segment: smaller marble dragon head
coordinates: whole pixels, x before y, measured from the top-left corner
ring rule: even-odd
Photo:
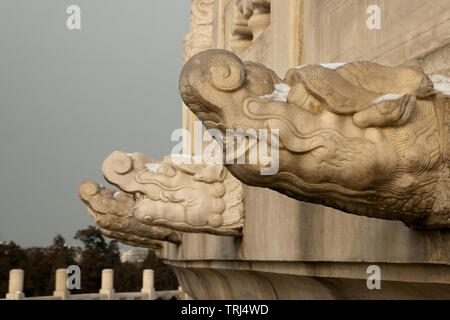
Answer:
[[[114,152],[105,159],[102,169],[105,179],[120,189],[107,188],[92,181],[84,181],[79,188],[79,197],[87,206],[88,213],[92,216],[104,235],[130,245],[146,247],[156,250],[162,248],[162,241],[178,244],[182,239],[182,232],[199,232],[220,235],[241,236],[244,219],[243,192],[242,184],[231,175],[223,165],[209,165],[205,163],[186,164],[181,161],[173,161],[170,155],[160,162],[153,160],[141,153],[128,154],[121,152]]]

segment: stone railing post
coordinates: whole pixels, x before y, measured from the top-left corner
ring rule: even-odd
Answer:
[[[101,288],[99,292],[100,294],[104,294],[107,296],[106,300],[114,300],[115,292],[113,285],[113,282],[114,274],[112,269],[105,269],[103,270],[102,271],[101,284]]]
[[[70,293],[67,287],[67,269],[63,268],[56,270],[55,283],[55,291],[53,292],[53,296],[57,296],[61,298],[63,300],[70,300]]]
[[[20,300],[24,299],[23,287],[24,283],[24,271],[21,269],[12,269],[9,273],[9,287],[8,292],[6,296],[6,299],[16,300]]]
[[[143,283],[141,291],[142,293],[146,294],[146,299],[149,300],[153,300],[154,298],[154,271],[150,269],[147,269],[143,271]]]

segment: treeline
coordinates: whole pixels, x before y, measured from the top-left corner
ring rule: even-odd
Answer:
[[[173,271],[160,260],[153,251],[149,251],[145,260],[141,263],[120,262],[120,251],[116,240],[107,241],[103,236],[98,228],[91,226],[86,229],[79,230],[74,237],[83,243],[83,248],[74,248],[66,245],[65,239],[60,235],[55,237],[51,246],[45,247],[22,248],[13,242],[6,244],[0,244],[0,298],[4,298],[8,290],[9,270],[14,269],[21,269],[25,270],[24,289],[25,297],[53,295],[55,280],[55,271],[59,268],[65,268],[71,265],[78,265],[81,270],[81,290],[72,289],[71,293],[94,293],[100,290],[102,269],[114,269],[114,287],[116,292],[136,292],[141,290],[142,284],[142,270],[147,269],[153,269],[155,273],[155,290],[172,290],[177,289],[178,283]]]

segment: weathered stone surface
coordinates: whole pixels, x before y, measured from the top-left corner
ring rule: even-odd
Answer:
[[[100,186],[96,183],[91,181],[84,181],[79,188],[79,194],[80,198],[87,206],[87,211],[94,219],[101,231],[104,235],[118,240],[124,243],[136,246],[148,247],[154,249],[161,248],[161,241],[167,241],[175,243],[179,243],[181,239],[181,234],[172,230],[162,227],[148,225],[140,223],[132,214],[132,212],[135,201],[132,195],[122,192],[117,189],[113,189]]]
[[[201,233],[183,233],[181,244],[162,242],[161,258],[175,269],[181,286],[194,298],[279,299],[395,299],[406,298],[444,299],[449,297],[450,235],[447,229],[428,230],[409,228],[399,221],[377,219],[344,213],[332,208],[296,200],[267,188],[261,188],[244,185],[245,211],[244,237],[221,236]],[[265,64],[281,76],[290,68],[303,64],[367,60],[392,66],[399,65],[419,59],[419,65],[428,76],[450,67],[450,51],[444,47],[448,40],[450,22],[448,15],[450,2],[446,0],[415,0],[377,1],[382,10],[382,30],[366,30],[365,11],[370,2],[355,0],[342,1],[320,0],[271,0],[270,25],[255,40],[245,18],[236,20],[236,0],[192,0],[191,19],[191,33],[185,38],[183,61],[187,61],[192,55],[209,48],[231,49],[244,61],[249,60]],[[367,290],[367,267],[370,263],[381,267],[382,290]],[[183,128],[189,130],[193,138],[195,116],[187,107],[183,107]],[[193,141],[185,138],[185,150],[193,150]]]
[[[162,241],[152,239],[143,237],[137,236],[133,234],[114,231],[109,230],[101,228],[102,234],[106,236],[117,240],[123,243],[128,245],[133,246],[148,248],[154,251],[160,251],[163,246]]]
[[[207,50],[193,57],[185,64],[180,79],[180,91],[184,102],[192,110],[208,129],[219,129],[225,135],[227,129],[279,130],[279,172],[273,175],[262,176],[259,169],[266,164],[259,158],[257,164],[227,164],[228,169],[245,184],[273,189],[300,200],[322,204],[351,213],[384,219],[399,220],[416,227],[445,228],[450,226],[449,175],[446,144],[448,125],[449,97],[434,89],[432,80],[417,66],[389,67],[370,62],[361,61],[340,65],[312,65],[289,69],[283,81],[271,70],[260,64],[243,61],[233,53],[223,50]]]
[[[188,232],[202,232],[223,235],[240,236],[243,227],[244,217],[242,184],[231,175],[223,165],[209,165],[205,163],[193,164],[186,164],[182,162],[172,161],[172,157],[168,156],[161,162],[155,161],[140,153],[126,154],[122,152],[114,152],[105,159],[102,170],[106,180],[120,188],[120,191],[98,186],[95,182],[87,181],[80,186],[80,197],[88,206],[88,212],[95,218],[97,225],[103,229],[110,230],[109,234],[120,240],[145,244],[144,239],[152,239],[169,241],[175,243],[180,241],[180,234],[171,230],[176,230]],[[130,238],[125,238],[128,233]]]
[[[326,299],[448,299],[450,295],[450,288],[448,284],[448,268],[437,266],[430,266],[426,271],[419,266],[410,265],[402,267],[391,265],[381,265],[383,272],[383,279],[380,290],[368,290],[366,270],[368,263],[335,265],[330,263],[317,263],[313,266],[307,264],[297,263],[290,264],[286,262],[272,264],[268,262],[238,263],[234,261],[226,262],[194,262],[185,264],[178,261],[169,261],[178,277],[180,284],[189,295],[195,299],[252,299],[257,300]],[[441,277],[445,283],[433,283],[433,277]],[[420,276],[424,272],[427,278]]]

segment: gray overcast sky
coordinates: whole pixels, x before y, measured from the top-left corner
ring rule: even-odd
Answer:
[[[182,37],[189,32],[190,0],[151,1],[147,0],[0,0],[0,241],[14,241],[22,246],[49,245],[56,234],[60,233],[72,244],[74,232],[94,223],[76,194],[82,180],[91,179],[106,185],[101,173],[103,159],[112,151],[119,150],[128,152],[141,151],[158,160],[170,152],[175,143],[170,141],[170,133],[181,126],[181,100],[178,93],[178,76],[182,66]],[[66,8],[73,3],[81,7],[81,30],[67,30],[66,25]]]

